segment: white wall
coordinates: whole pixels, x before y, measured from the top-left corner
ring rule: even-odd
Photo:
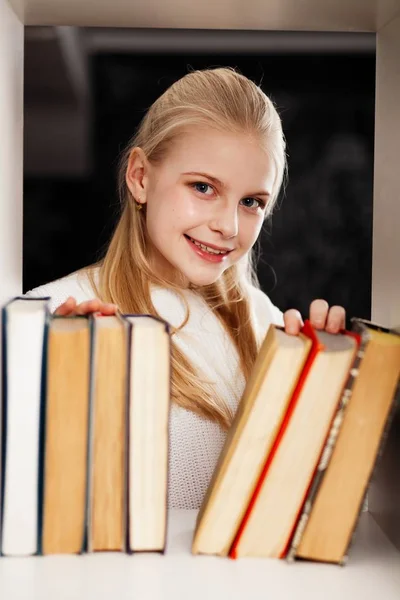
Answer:
[[[377,33],[377,62],[375,136],[374,208],[373,217],[373,262],[372,285],[372,319],[386,326],[400,326],[400,65],[400,15]]]
[[[21,293],[22,289],[22,206],[23,172],[22,158],[23,122],[23,38],[24,28],[6,0],[0,0],[0,305],[11,296]]]

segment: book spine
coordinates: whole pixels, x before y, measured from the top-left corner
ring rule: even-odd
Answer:
[[[7,336],[6,332],[7,328],[7,310],[5,305],[1,311],[1,320],[2,324],[1,333],[1,367],[0,371],[2,374],[1,390],[0,423],[0,506],[0,554],[1,556],[2,542],[2,533],[3,511],[4,496],[5,474],[5,462],[6,440],[6,414],[7,392],[7,347],[6,340]]]
[[[122,546],[121,551],[130,554],[129,545],[129,416],[130,412],[129,408],[130,390],[131,353],[131,347],[132,325],[126,317],[127,315],[118,311],[116,315],[124,329],[125,337],[124,358],[125,356],[125,380],[124,385],[125,389],[124,410],[124,428],[123,430],[125,451],[123,457],[123,467],[124,471],[123,486],[122,535]]]
[[[130,325],[126,320],[122,319],[125,333],[125,358],[126,362],[125,371],[125,408],[124,421],[125,425],[124,430],[124,445],[125,449],[124,458],[124,479],[123,502],[123,523],[122,527],[123,535],[123,546],[122,551],[126,553],[128,552],[128,528],[129,506],[128,502],[129,484],[129,412],[130,384],[130,360],[131,356],[130,349],[131,342],[130,329]]]
[[[93,449],[95,426],[94,388],[95,384],[95,377],[96,349],[96,321],[93,315],[88,316],[90,339],[89,378],[88,425],[87,454],[87,478],[85,506],[84,531],[83,537],[82,552],[92,552],[92,518],[93,482]]]
[[[125,546],[127,554],[132,554],[130,534],[130,487],[132,483],[130,480],[130,428],[131,412],[130,407],[131,385],[131,377],[132,349],[133,325],[128,319],[126,322],[127,326],[127,337],[128,341],[127,348],[127,407],[126,430],[126,479],[127,483],[126,488],[126,508],[125,529],[126,533]]]
[[[37,517],[38,521],[38,531],[37,554],[42,555],[42,535],[44,512],[44,474],[45,452],[46,411],[47,381],[48,348],[50,320],[50,314],[49,305],[46,306],[46,315],[44,328],[43,347],[41,372],[40,405],[39,428],[38,468],[38,513]]]
[[[92,452],[91,451],[91,435],[92,427],[91,423],[92,401],[92,393],[91,393],[93,373],[92,355],[93,351],[93,315],[87,314],[89,315],[78,315],[74,318],[83,318],[86,322],[87,331],[89,340],[89,355],[86,367],[88,375],[87,398],[87,421],[86,444],[86,454],[85,458],[86,462],[86,479],[85,486],[84,505],[83,509],[84,513],[81,542],[81,547],[78,553],[80,555],[88,551],[88,544],[87,527],[89,516],[89,494],[91,482],[90,468]]]
[[[168,410],[167,429],[168,433],[167,438],[166,461],[166,474],[167,472],[165,491],[165,519],[164,542],[162,552],[164,554],[167,548],[167,543],[169,523],[168,498],[169,465],[169,461],[170,455],[169,456],[170,448],[169,441],[170,437],[171,415],[172,382],[172,365],[171,354],[172,350],[171,345],[171,331],[169,326],[167,326],[165,332],[168,337],[169,357],[169,405]]]
[[[358,338],[359,346],[354,359],[334,417],[324,446],[320,455],[319,461],[303,504],[298,521],[288,546],[288,550],[286,556],[287,561],[292,562],[296,557],[296,553],[306,528],[313,506],[318,494],[331,459],[334,448],[352,395],[353,387],[359,373],[359,368],[364,356],[369,337],[364,329],[362,336]]]

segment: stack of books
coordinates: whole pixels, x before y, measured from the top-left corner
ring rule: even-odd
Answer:
[[[1,430],[1,487],[0,492],[1,554],[14,556],[105,551],[164,551],[167,519],[168,436],[170,400],[170,333],[167,323],[150,316],[134,315],[60,317],[49,313],[49,298],[34,299],[19,297],[11,300],[2,310],[2,367],[3,376]]]
[[[271,326],[264,341],[225,444],[198,517],[192,545],[192,553],[236,557],[268,557],[293,559],[297,558],[343,564],[346,559],[373,472],[387,435],[396,404],[396,393],[400,376],[400,334],[361,319],[353,319],[352,331],[335,335],[315,330],[308,321],[298,337],[290,336],[277,327]]]

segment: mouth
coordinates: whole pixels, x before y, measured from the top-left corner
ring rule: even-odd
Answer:
[[[196,254],[200,258],[209,263],[220,263],[225,261],[233,249],[224,248],[213,245],[205,244],[199,241],[192,238],[186,234],[183,235],[192,249]]]
[[[206,244],[195,239],[184,233],[185,238],[193,244],[205,252],[213,255],[222,256],[229,254],[233,249],[220,247],[216,246],[212,244]]]

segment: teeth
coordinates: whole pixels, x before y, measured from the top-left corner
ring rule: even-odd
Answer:
[[[212,254],[218,254],[216,255],[222,254],[226,254],[227,252],[228,251],[224,251],[216,250],[200,243],[201,242],[198,242],[192,238],[190,238],[193,243],[202,249]]]

